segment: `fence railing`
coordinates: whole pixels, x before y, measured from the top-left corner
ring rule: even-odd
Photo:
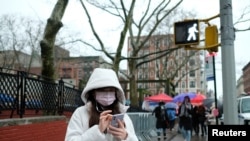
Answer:
[[[153,136],[157,136],[156,129],[156,118],[151,114],[153,113],[140,112],[137,112],[133,113],[128,113],[133,123],[135,130],[137,136],[140,141],[151,141]]]
[[[66,86],[64,82],[61,79],[58,83],[54,83],[43,80],[41,77],[21,71],[6,71],[6,69],[0,68],[0,112],[6,110],[11,110],[10,118],[14,117],[13,116],[14,112],[22,118],[26,110],[33,110],[37,111],[42,110],[44,115],[48,114],[52,115],[57,114],[61,115],[64,111],[69,111],[73,112],[79,106],[84,105],[80,97],[81,91],[72,87]]]

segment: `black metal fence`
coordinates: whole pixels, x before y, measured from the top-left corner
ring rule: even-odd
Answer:
[[[42,80],[43,79],[39,76],[21,71],[10,70],[6,69],[0,68],[0,112],[6,110],[11,110],[10,118],[14,117],[13,116],[14,112],[22,118],[25,113],[25,110],[34,110],[37,112],[42,109],[44,115],[53,114],[57,114],[61,115],[64,111],[68,111],[72,112],[78,107],[84,104],[80,98],[81,92],[80,90],[74,88],[67,85],[61,80],[58,82],[54,83]]]

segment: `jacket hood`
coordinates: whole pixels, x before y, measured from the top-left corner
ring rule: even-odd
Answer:
[[[89,94],[88,92],[94,89],[96,89],[106,87],[115,87],[117,90],[117,96],[119,101],[124,104],[125,103],[125,99],[124,92],[119,82],[118,78],[116,74],[112,69],[96,68],[91,75],[81,95],[81,97],[84,103],[87,103],[87,101]]]

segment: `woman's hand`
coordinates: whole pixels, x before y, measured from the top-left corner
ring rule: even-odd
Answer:
[[[126,130],[125,128],[125,124],[122,120],[121,122],[118,118],[118,128],[115,127],[111,125],[109,125],[107,132],[111,134],[116,138],[123,140],[124,140],[126,139],[128,135]]]
[[[113,112],[110,110],[106,110],[108,111],[103,111],[100,115],[99,123],[99,127],[100,131],[104,133],[105,129],[106,131],[108,127],[112,118],[112,115],[109,113]]]

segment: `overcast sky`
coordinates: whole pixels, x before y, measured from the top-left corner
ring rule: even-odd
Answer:
[[[33,17],[38,20],[46,21],[48,19],[57,0],[2,0],[0,7],[0,15],[7,14],[16,14],[24,16]],[[89,30],[89,26],[86,30],[87,20],[83,18],[84,14],[83,10],[78,0],[69,0],[69,4],[67,8],[64,16],[62,20],[66,27],[74,29],[79,32]],[[236,75],[236,79],[238,79],[242,73],[242,69],[250,60],[249,54],[250,50],[249,39],[250,31],[245,32],[236,33],[236,38],[234,44],[235,49]],[[205,19],[219,14],[219,0],[185,0],[181,5],[184,9],[188,10],[197,11],[198,19]],[[118,41],[118,37],[114,32],[114,27],[117,28],[116,21],[112,20],[108,21],[109,17],[104,17],[102,12],[94,10],[96,18],[95,22],[100,24],[96,25],[97,31],[103,31],[104,36],[110,37],[104,40],[110,43],[111,48],[114,41]],[[250,6],[250,0],[244,0],[234,1],[232,0],[233,8],[233,16],[234,22],[239,17],[243,10],[246,6]],[[222,80],[221,75],[222,71],[220,63],[216,63],[217,89],[217,94],[220,95],[222,94]],[[79,48],[74,53],[78,53],[78,55],[84,55],[84,51]],[[217,62],[221,62],[221,50],[216,58]],[[219,26],[219,18],[211,22]],[[249,26],[249,21],[248,24],[243,25],[239,25],[237,28],[245,27]],[[209,88],[213,89],[213,83],[212,80],[209,84]]]

